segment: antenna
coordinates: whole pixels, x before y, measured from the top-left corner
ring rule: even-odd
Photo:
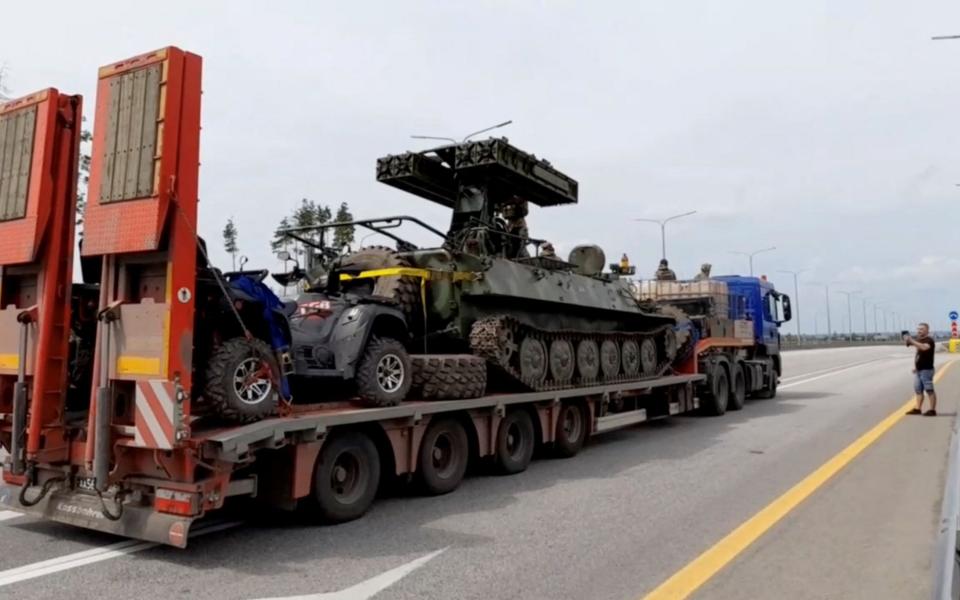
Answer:
[[[512,120],[508,120],[501,123],[479,130],[468,135],[463,138],[462,142],[466,142],[470,138],[477,135],[512,124]]]
[[[471,137],[512,124],[512,120],[508,120],[498,124],[476,131],[467,135],[460,140],[453,138],[440,136],[418,135],[411,135],[410,137],[414,139],[424,139],[433,140],[448,141],[454,144],[463,143],[470,139]]]

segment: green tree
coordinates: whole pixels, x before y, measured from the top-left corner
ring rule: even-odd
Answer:
[[[238,252],[238,245],[237,243],[238,231],[231,217],[227,222],[222,232],[224,248],[231,256],[233,270],[236,270],[236,256]]]
[[[353,243],[355,236],[355,227],[352,225],[349,226],[337,227],[334,232],[334,245],[338,250]],[[342,202],[336,214],[335,223],[348,222],[353,220],[353,217],[346,202]]]
[[[290,217],[283,217],[274,233],[271,243],[271,248],[273,252],[278,252],[288,246],[291,240],[288,235],[283,232],[291,227]]]
[[[80,141],[79,166],[79,174],[78,178],[76,212],[75,215],[78,232],[78,237],[82,239],[82,229],[87,201],[89,181],[90,176],[92,133],[87,128],[82,128]],[[86,117],[83,117],[82,121],[86,122]]]

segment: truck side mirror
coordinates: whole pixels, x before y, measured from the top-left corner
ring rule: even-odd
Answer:
[[[790,321],[792,317],[792,313],[790,300],[789,296],[784,294],[781,297],[783,317],[784,322]]]
[[[276,257],[280,260],[285,262],[291,259],[291,256],[288,250],[282,250],[276,253]]]

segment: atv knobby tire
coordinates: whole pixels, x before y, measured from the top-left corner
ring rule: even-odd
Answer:
[[[278,382],[280,381],[280,369],[274,353],[268,344],[258,339],[234,338],[227,341],[214,350],[208,365],[204,390],[204,399],[215,415],[231,421],[250,422],[268,417],[276,413],[279,400]],[[245,397],[242,384],[238,379],[238,375],[249,371],[249,367],[256,365],[264,371],[261,376],[250,375],[251,382],[263,393],[258,392]],[[269,377],[269,385],[263,383]]]
[[[374,407],[395,406],[407,397],[413,380],[412,373],[411,360],[403,344],[395,339],[383,337],[370,339],[358,364],[355,377],[358,397],[363,405]]]
[[[406,276],[382,276],[376,278],[372,291],[373,295],[391,299],[397,303],[408,318],[420,316],[421,304],[420,282],[416,277]],[[380,246],[371,246],[363,248],[341,259],[340,269],[346,271],[369,271],[381,269],[409,267],[409,263],[398,256],[395,250]]]
[[[445,400],[478,398],[485,394],[487,379],[487,370],[486,361],[481,357],[466,354],[462,355],[420,355],[412,357],[414,378],[411,395],[418,398],[432,400]]]

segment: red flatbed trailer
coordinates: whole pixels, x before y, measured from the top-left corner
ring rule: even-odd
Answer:
[[[550,447],[557,456],[574,456],[591,435],[698,409],[698,392],[711,373],[698,373],[698,353],[687,362],[688,372],[644,380],[551,391],[489,395],[471,400],[407,401],[389,408],[360,408],[347,402],[292,405],[289,414],[245,425],[215,426],[193,414],[191,402],[195,281],[200,79],[200,57],[169,47],[101,68],[84,257],[100,260],[100,312],[89,404],[80,414],[67,414],[63,390],[55,394],[34,392],[26,397],[27,411],[50,421],[40,423],[42,436],[15,423],[25,412],[14,410],[11,381],[0,395],[0,443],[9,450],[15,436],[21,442],[5,466],[0,496],[2,507],[71,525],[185,548],[195,522],[220,510],[228,497],[246,496],[275,507],[326,506],[323,516],[334,521],[360,517],[373,501],[382,476],[415,477],[429,494],[451,492],[459,483],[470,461],[489,458],[507,475],[525,470],[537,446]],[[45,211],[71,198],[76,173],[66,170],[54,178],[55,188],[71,192],[37,198]],[[72,240],[73,218],[61,221],[47,236]],[[69,288],[69,277],[60,270],[59,289]],[[62,326],[52,337],[58,343],[66,343]],[[0,288],[9,283],[7,267],[3,267]],[[79,98],[73,124],[79,123]]]

